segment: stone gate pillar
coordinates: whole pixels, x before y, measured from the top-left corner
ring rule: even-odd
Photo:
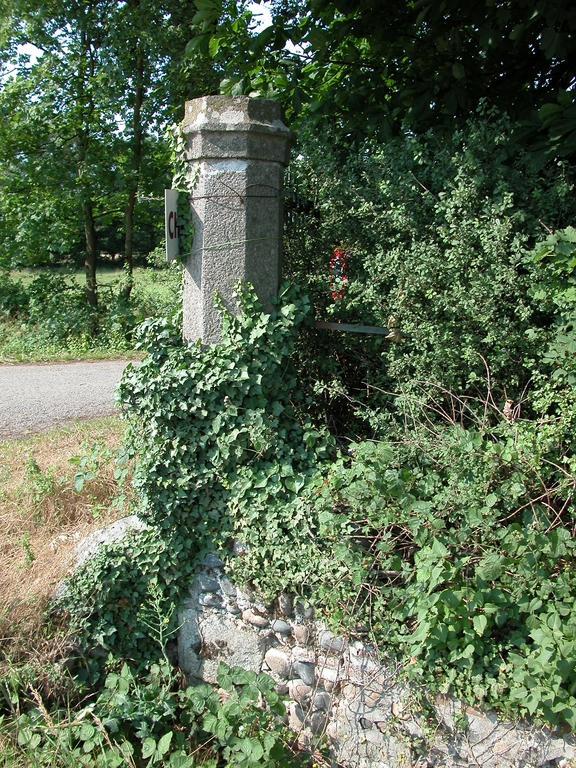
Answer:
[[[293,133],[283,124],[281,105],[276,101],[246,97],[207,96],[187,102],[182,127],[187,146],[187,158],[197,179],[191,197],[192,218],[195,229],[192,252],[187,259],[184,280],[183,335],[189,343],[201,339],[203,344],[218,343],[220,339],[220,318],[213,304],[213,296],[217,292],[227,308],[233,312],[237,309],[232,293],[237,279],[252,283],[266,311],[271,311],[271,299],[277,292],[281,277],[283,208],[281,196],[284,168],[288,165]]]

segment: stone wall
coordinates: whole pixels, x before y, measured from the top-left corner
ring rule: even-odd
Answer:
[[[178,647],[179,664],[189,677],[215,683],[219,662],[272,675],[279,693],[287,697],[287,723],[305,747],[312,749],[323,743],[329,746],[334,765],[349,768],[395,768],[399,766],[485,766],[489,768],[576,765],[574,741],[528,723],[499,721],[494,713],[483,713],[447,697],[436,697],[424,711],[415,686],[403,683],[401,665],[384,659],[368,643],[336,636],[315,616],[313,609],[283,593],[269,606],[248,591],[232,585],[218,556],[209,554],[197,572],[181,614]]]
[[[334,635],[314,614],[313,608],[283,593],[271,604],[265,604],[246,588],[240,589],[231,582],[218,555],[208,554],[198,569],[178,619],[180,626],[174,658],[189,678],[215,684],[219,662],[257,672],[266,672],[275,680],[277,691],[286,698],[286,723],[298,736],[300,744],[314,753],[319,745],[329,751],[331,768],[454,768],[462,766],[493,768],[576,768],[576,739],[527,722],[499,720],[494,712],[482,712],[449,697],[428,697],[424,688],[405,681],[401,665],[385,657],[364,641]],[[99,546],[122,539],[128,529],[147,527],[135,516],[129,516],[88,537],[77,548],[77,566],[95,553]]]

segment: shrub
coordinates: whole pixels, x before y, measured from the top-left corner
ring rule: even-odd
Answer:
[[[276,313],[265,315],[251,290],[240,293],[241,312],[235,318],[223,312],[222,344],[204,348],[184,345],[179,330],[166,321],[146,321],[141,330],[147,355],[139,365],[126,369],[119,393],[128,427],[128,454],[138,454],[133,483],[139,499],[137,513],[151,527],[103,550],[73,577],[66,603],[84,628],[88,642],[143,664],[155,650],[146,642],[149,632],[141,620],[141,605],[151,582],[158,585],[166,607],[178,602],[199,561],[208,550],[228,551],[235,537],[239,535],[249,551],[233,564],[240,574],[251,574],[263,590],[273,591],[280,582],[299,591],[322,578],[317,566],[320,557],[308,500],[322,484],[322,472],[333,450],[331,440],[300,415],[296,406],[299,399],[291,356],[297,331],[310,309],[308,298],[293,288],[283,287]],[[292,558],[294,552],[307,553],[300,563]]]
[[[562,162],[535,168],[516,142],[514,127],[506,118],[482,113],[462,130],[441,138],[430,134],[420,137],[407,134],[383,145],[367,144],[358,152],[349,152],[318,136],[306,137],[300,154],[291,168],[292,200],[288,199],[286,262],[289,277],[309,291],[319,318],[386,327],[392,314],[411,338],[402,344],[391,344],[379,338],[312,330],[301,348],[300,370],[307,385],[324,389],[324,418],[339,431],[370,435],[369,429],[351,417],[372,405],[389,410],[390,398],[377,393],[410,389],[414,381],[426,381],[462,396],[481,396],[488,366],[495,397],[504,402],[508,396],[518,401],[533,375],[534,361],[542,356],[553,331],[555,311],[534,298],[532,287],[546,277],[546,265],[534,262],[529,253],[546,232],[574,224],[576,212],[573,168]],[[328,267],[333,247],[343,248],[348,254],[348,284],[343,299],[330,297]],[[359,404],[354,410],[350,398]]]
[[[9,272],[0,271],[0,310],[5,316],[12,317],[25,310],[28,305],[28,296],[21,283],[10,278]]]
[[[323,512],[318,512],[325,549],[348,566],[346,589],[335,592],[333,585],[322,585],[322,599],[353,627],[360,625],[386,650],[410,659],[407,670],[431,685],[473,701],[483,701],[507,710],[516,707],[554,723],[565,722],[576,726],[576,667],[574,660],[576,613],[574,604],[576,544],[574,540],[576,509],[573,493],[576,481],[575,443],[576,401],[573,393],[564,402],[563,416],[488,426],[488,420],[466,429],[455,423],[436,424],[419,414],[400,443],[362,442],[354,447],[351,461],[335,465],[324,487]]]
[[[178,269],[166,269],[159,277],[155,273],[147,286],[138,280],[128,298],[125,288],[125,279],[99,286],[99,306],[95,308],[87,304],[84,289],[74,276],[59,272],[46,272],[37,276],[27,285],[4,274],[0,279],[0,310],[6,318],[0,329],[0,348],[4,355],[21,359],[81,355],[98,351],[124,351],[133,348],[135,327],[147,317],[171,315],[178,311],[181,301],[179,286],[181,274]]]

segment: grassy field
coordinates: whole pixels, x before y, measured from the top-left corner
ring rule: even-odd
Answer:
[[[38,276],[49,272],[64,278],[72,279],[79,285],[84,287],[86,283],[85,269],[76,269],[69,266],[56,266],[48,268],[29,268],[21,270],[13,270],[9,273],[12,278],[21,282],[26,286],[30,285]],[[169,290],[168,284],[171,271],[167,269],[156,269],[149,267],[135,267],[133,273],[135,287],[152,289],[159,294],[167,294]],[[125,280],[125,273],[121,267],[106,266],[99,268],[97,276],[98,284],[102,288],[117,285]]]
[[[99,289],[99,306],[96,312],[87,307],[84,296],[85,276],[84,271],[67,268],[31,269],[0,275],[0,363],[134,357],[134,328],[146,317],[171,315],[180,305],[180,290],[181,274],[178,269],[135,268],[134,282],[129,301],[123,296],[122,289],[126,282],[126,276],[122,269],[103,269],[98,273]]]
[[[42,610],[59,582],[73,564],[75,550],[80,540],[92,532],[125,515],[130,491],[127,477],[120,483],[116,477],[114,456],[122,437],[123,427],[117,415],[88,421],[80,421],[31,436],[0,442],[0,552],[2,563],[0,575],[0,678],[7,666],[23,662],[35,665],[57,651],[50,642],[57,637],[47,634]]]

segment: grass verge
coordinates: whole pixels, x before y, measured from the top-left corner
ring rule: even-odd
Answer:
[[[0,444],[0,556],[3,564],[0,573],[0,678],[6,663],[29,661],[36,655],[46,652],[46,631],[43,609],[59,581],[72,565],[76,546],[86,535],[124,515],[128,486],[115,473],[114,454],[121,441],[123,426],[116,415],[87,421],[82,421],[23,438],[3,440]]]

